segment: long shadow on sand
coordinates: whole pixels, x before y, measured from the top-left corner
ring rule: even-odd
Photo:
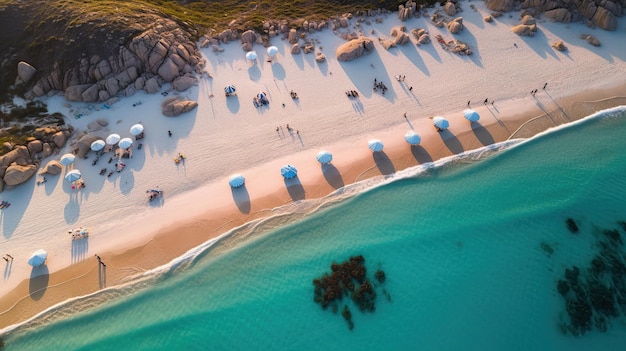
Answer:
[[[323,164],[321,167],[324,177],[330,186],[336,189],[342,188],[345,184],[341,175],[337,168],[331,164]]]
[[[261,77],[261,72],[257,64],[254,64],[248,68],[248,74],[251,81],[258,81]]]
[[[458,154],[463,153],[464,149],[459,139],[448,130],[444,130],[440,132],[439,133],[444,143],[449,150],[454,154]]]
[[[80,261],[84,260],[88,251],[88,237],[83,238],[72,239],[71,257],[72,263],[80,262]]]
[[[286,76],[286,73],[284,67],[279,63],[272,63],[271,66],[273,75],[275,79],[280,80],[284,80]]]
[[[479,141],[483,146],[491,145],[495,143],[495,141],[493,137],[487,129],[482,126],[479,122],[473,122],[471,123],[472,127],[472,130],[475,135]]]
[[[249,214],[251,210],[251,203],[249,193],[244,184],[237,188],[231,188],[231,191],[233,199],[240,212],[245,214]]]
[[[240,108],[240,104],[238,96],[234,95],[236,96],[231,96],[226,99],[226,103],[228,108],[232,113],[236,113],[238,112]]]
[[[423,164],[428,163],[433,161],[432,157],[429,154],[421,145],[412,145],[411,148],[411,152],[413,156],[419,164]]]
[[[284,179],[284,182],[288,192],[292,200],[293,201],[304,200],[305,198],[305,191],[300,181],[297,176],[296,177],[289,179]]]
[[[427,76],[430,76],[430,73],[425,63],[417,49],[415,45],[402,45],[399,49],[402,54],[421,71]]]
[[[381,174],[385,175],[389,175],[395,173],[395,168],[392,163],[388,156],[382,151],[378,151],[380,152],[374,152],[373,154],[373,158],[375,163]]]
[[[11,205],[9,208],[5,208],[0,211],[0,218],[2,225],[2,234],[4,238],[10,238],[13,234],[25,213],[29,203],[32,199],[35,186],[35,181],[34,177],[26,183],[21,186],[19,190],[21,195],[10,200]]]
[[[46,292],[49,282],[49,272],[48,268],[45,264],[40,266],[32,268],[29,284],[29,295],[32,300],[40,300]]]

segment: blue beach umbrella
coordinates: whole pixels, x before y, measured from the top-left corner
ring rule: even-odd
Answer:
[[[110,134],[105,140],[107,145],[115,145],[121,138],[119,134],[117,134],[113,133],[115,134]]]
[[[126,149],[132,146],[133,142],[132,139],[128,138],[124,138],[120,140],[118,145],[119,145],[120,148],[125,149]]]
[[[463,112],[464,116],[467,120],[471,122],[475,122],[479,120],[480,119],[480,115],[475,111],[471,109],[465,109]]]
[[[224,89],[226,95],[231,95],[235,93],[236,89],[234,85],[227,85]]]
[[[255,51],[251,51],[246,53],[246,59],[250,61],[255,61],[257,58],[257,53]]]
[[[95,151],[99,151],[103,149],[105,146],[105,142],[102,140],[97,140],[93,142],[92,142],[91,146],[91,150]]]
[[[63,166],[67,166],[73,163],[75,159],[75,155],[68,153],[66,154],[65,154],[60,158],[60,162]]]
[[[142,133],[144,129],[144,126],[141,124],[133,124],[135,125],[131,126],[129,131],[131,135],[136,136]]]
[[[449,127],[449,123],[448,120],[442,117],[438,116],[437,116],[433,118],[433,123],[437,128],[442,129],[446,129]]]
[[[416,145],[420,144],[421,140],[421,138],[418,134],[411,130],[412,131],[408,131],[405,135],[405,140],[411,145]]]
[[[240,187],[245,184],[245,178],[243,175],[239,174],[234,174],[236,175],[232,175],[229,180],[229,185],[234,188],[236,188]]]
[[[283,166],[280,171],[281,171],[281,175],[286,179],[290,179],[296,177],[297,173],[297,169],[293,166],[288,164],[288,165]]]
[[[69,182],[73,182],[79,180],[82,176],[82,175],[80,171],[81,170],[75,169],[66,174],[65,176],[65,180]]]
[[[34,267],[40,266],[40,265],[44,264],[47,258],[48,253],[44,250],[43,249],[39,249],[32,254],[28,261],[28,264]]]
[[[278,52],[278,48],[275,46],[269,46],[267,50],[267,54],[271,57],[275,56]]]
[[[321,163],[322,164],[327,164],[331,162],[333,157],[331,153],[327,151],[319,151],[316,157],[317,161]]]
[[[377,139],[372,139],[368,141],[368,145],[371,150],[375,152],[377,152],[382,151],[384,146],[382,142],[383,141],[381,141]]]

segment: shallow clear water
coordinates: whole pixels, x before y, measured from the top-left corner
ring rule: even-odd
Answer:
[[[594,329],[579,338],[562,332],[561,326],[568,321],[564,300],[556,288],[556,282],[563,277],[565,269],[577,265],[583,270],[598,250],[599,228],[617,229],[626,234],[617,223],[626,219],[626,113],[604,112],[611,117],[589,119],[525,142],[474,163],[461,158],[376,188],[287,225],[239,240],[236,235],[217,244],[190,263],[155,278],[155,283],[104,305],[37,327],[23,327],[5,337],[6,350],[113,349],[152,350],[156,349],[305,350],[385,349],[392,350],[558,350],[621,349],[626,336],[623,313],[611,320],[607,333]],[[350,300],[342,301],[352,309],[355,328],[350,331],[340,313],[322,309],[314,303],[312,279],[329,270],[330,263],[342,261],[355,254],[364,255],[370,277],[377,268],[385,270],[387,281],[377,286],[376,312],[362,314]],[[575,219],[581,231],[573,235],[564,223],[568,217]]]

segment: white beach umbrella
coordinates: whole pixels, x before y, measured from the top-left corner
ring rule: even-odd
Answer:
[[[105,146],[105,142],[102,140],[97,140],[93,142],[92,142],[91,146],[91,150],[95,151],[99,151],[103,149]]]
[[[246,53],[246,59],[250,61],[255,61],[257,58],[257,53],[254,51],[250,51]]]
[[[297,174],[297,169],[293,166],[288,164],[288,165],[283,166],[281,169],[281,174],[285,179],[289,179],[294,178]]]
[[[66,174],[65,176],[65,180],[69,182],[73,182],[79,180],[82,176],[82,175],[80,171],[81,170],[75,169]]]
[[[65,166],[67,166],[71,164],[75,161],[75,155],[73,154],[67,153],[63,155],[62,156],[60,159],[60,163]]]
[[[418,134],[411,130],[405,134],[405,140],[411,145],[416,145],[420,144],[421,140],[421,138]]]
[[[235,174],[231,176],[229,180],[229,185],[234,188],[237,188],[243,186],[245,183],[245,177],[241,174]]]
[[[120,140],[118,145],[119,145],[120,148],[125,149],[126,149],[132,146],[133,142],[132,139],[128,138],[124,138]]]
[[[119,142],[119,141],[121,138],[119,134],[117,134],[113,133],[115,134],[110,134],[105,140],[107,145],[114,145]]]
[[[470,109],[465,109],[463,112],[464,116],[467,120],[471,122],[475,122],[479,120],[480,119],[480,115],[474,110]]]
[[[383,141],[381,141],[377,139],[372,139],[368,141],[368,145],[371,150],[375,152],[377,152],[382,151],[384,146],[382,142]]]
[[[144,126],[141,124],[134,124],[134,125],[130,127],[130,134],[134,136],[136,136],[142,133],[144,129]]]
[[[226,95],[231,95],[235,93],[236,89],[234,85],[227,85],[224,89]]]
[[[278,54],[278,48],[275,46],[271,46],[267,48],[267,54],[271,57],[276,56],[274,55]]]
[[[433,118],[433,123],[437,128],[442,129],[446,129],[449,127],[449,123],[448,120],[442,117],[438,116],[437,116]]]
[[[316,157],[317,161],[321,163],[322,164],[327,164],[331,162],[333,157],[331,153],[327,151],[319,151]]]
[[[45,250],[41,249],[39,249],[32,254],[28,261],[28,264],[34,267],[40,266],[40,265],[44,264],[47,258],[48,254]]]

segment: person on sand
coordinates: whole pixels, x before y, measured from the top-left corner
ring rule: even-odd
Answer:
[[[10,260],[6,257],[4,256],[2,258],[7,262]]]
[[[470,102],[472,101],[468,101],[467,104],[468,107],[470,107]]]
[[[171,137],[172,135],[172,134],[171,130],[168,130],[168,136]]]
[[[547,86],[548,83],[546,82],[543,87],[543,90],[545,90]]]

